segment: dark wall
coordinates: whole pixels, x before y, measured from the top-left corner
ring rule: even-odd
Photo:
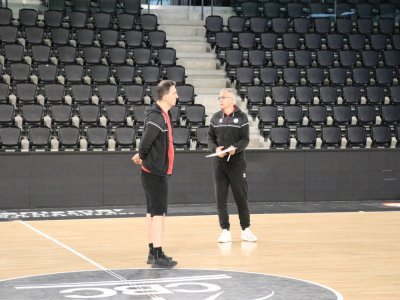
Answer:
[[[391,200],[400,199],[400,149],[348,149],[346,150],[248,150],[246,154],[247,158],[247,174],[249,185],[249,201],[306,201]],[[140,169],[131,162],[132,152],[30,152],[28,153],[1,153],[0,158],[0,208],[5,209],[15,208],[66,207],[94,207],[144,204],[145,200],[140,177]],[[206,152],[185,151],[176,153],[176,161],[174,173],[170,181],[170,203],[180,203],[197,204],[214,202],[214,190],[212,176],[212,159],[205,159]]]

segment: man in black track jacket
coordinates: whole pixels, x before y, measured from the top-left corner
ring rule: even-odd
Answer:
[[[222,231],[219,237],[218,241],[223,243],[232,241],[227,204],[228,189],[230,184],[238,210],[240,222],[242,230],[241,237],[243,241],[254,242],[258,239],[250,230],[250,215],[248,206],[247,195],[248,189],[246,175],[245,149],[249,143],[249,125],[247,115],[240,110],[235,104],[236,92],[232,89],[224,89],[220,91],[219,98],[221,111],[214,114],[211,120],[208,135],[208,145],[210,150],[214,153],[218,153],[229,148],[229,151],[216,156],[213,169],[215,191],[217,203],[219,221]]]
[[[178,263],[171,258],[165,255],[162,249],[164,221],[167,212],[168,198],[168,180],[173,171],[174,153],[173,140],[171,120],[169,111],[175,104],[178,97],[174,81],[164,80],[159,83],[157,87],[157,101],[145,111],[145,121],[142,138],[139,147],[139,153],[135,154],[132,158],[135,164],[141,165],[142,172],[141,177],[147,200],[147,209],[146,220],[147,234],[149,245],[149,251],[147,263],[152,265],[153,268],[172,268]]]

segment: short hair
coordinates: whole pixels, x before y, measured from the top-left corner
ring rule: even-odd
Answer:
[[[157,100],[162,100],[163,96],[169,93],[170,89],[172,86],[176,86],[176,84],[174,81],[170,80],[162,80],[157,86]]]
[[[236,104],[236,100],[237,94],[236,90],[232,88],[224,88],[220,90],[220,93],[222,93],[226,92],[232,94],[233,98],[233,103]]]

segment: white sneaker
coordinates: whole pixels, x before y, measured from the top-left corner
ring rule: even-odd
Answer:
[[[224,243],[231,242],[232,240],[231,232],[229,230],[223,229],[218,239],[219,244],[220,243]]]
[[[245,230],[242,230],[241,236],[242,240],[249,242],[253,242],[257,241],[257,237],[251,232],[250,228],[246,228]]]

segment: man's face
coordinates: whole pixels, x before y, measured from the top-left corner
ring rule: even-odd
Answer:
[[[177,91],[175,86],[172,86],[169,90],[168,94],[164,95],[163,99],[169,106],[171,108],[175,106],[178,96]]]
[[[234,97],[231,93],[224,91],[220,93],[218,98],[221,110],[225,110],[230,108],[233,107],[234,103]]]

